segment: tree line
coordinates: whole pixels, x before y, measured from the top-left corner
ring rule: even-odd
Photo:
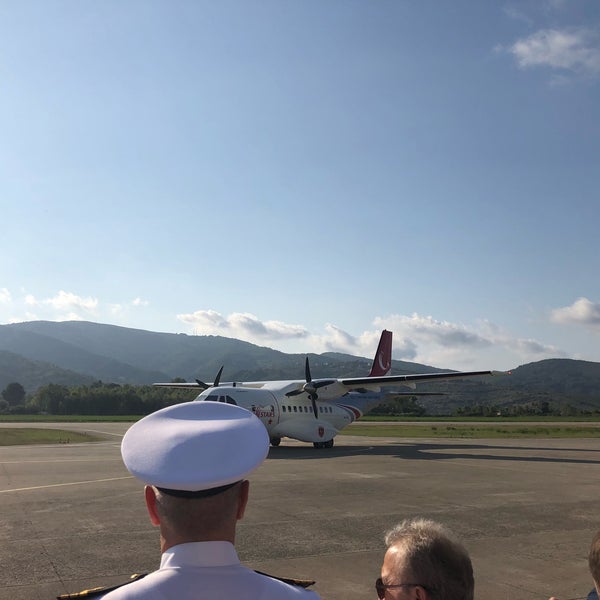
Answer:
[[[2,400],[0,400],[0,413],[25,414],[80,415],[145,415],[170,405],[191,400],[197,395],[193,390],[182,390],[154,387],[149,385],[137,386],[126,384],[122,385],[98,381],[91,385],[69,386],[54,384],[48,384],[40,387],[32,394],[27,396],[22,385],[16,382],[10,383],[2,392]]]
[[[170,405],[191,400],[198,394],[193,390],[159,388],[149,385],[139,385],[107,383],[98,381],[91,385],[68,386],[57,384],[48,384],[40,387],[32,395],[27,395],[22,385],[17,382],[9,383],[1,393],[0,404],[0,414],[35,414],[100,416],[123,415],[145,415]],[[595,415],[600,414],[598,410],[583,410],[567,402],[551,402],[544,400],[499,407],[492,404],[475,404],[459,407],[453,412],[453,416],[473,416],[490,417],[513,416],[564,416]],[[424,416],[428,414],[426,408],[419,403],[416,397],[405,395],[375,407],[369,414],[385,416]]]

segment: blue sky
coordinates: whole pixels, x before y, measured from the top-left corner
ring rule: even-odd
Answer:
[[[522,0],[518,2],[341,0],[135,1],[25,1],[0,3],[0,322],[81,319],[156,331],[227,335],[289,352],[338,350],[370,357],[383,327],[394,331],[394,357],[454,369],[507,369],[553,356],[600,361],[600,4],[595,0]]]

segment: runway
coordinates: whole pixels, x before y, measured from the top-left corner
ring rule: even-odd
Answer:
[[[237,545],[242,562],[254,568],[277,575],[316,579],[315,589],[327,600],[362,600],[376,597],[373,583],[379,572],[384,549],[382,538],[385,531],[403,518],[417,515],[433,518],[451,527],[468,548],[474,563],[477,599],[523,600],[584,597],[593,585],[587,570],[587,551],[594,532],[600,528],[600,446],[597,439],[522,440],[464,440],[373,438],[338,436],[333,450],[315,450],[311,446],[287,440],[270,451],[269,458],[251,479],[250,501],[246,516],[239,526]],[[124,581],[131,573],[153,571],[159,563],[158,534],[146,518],[141,483],[130,477],[120,461],[119,440],[129,424],[108,423],[62,424],[55,426],[103,433],[106,443],[0,447],[0,600],[52,599],[58,594]]]

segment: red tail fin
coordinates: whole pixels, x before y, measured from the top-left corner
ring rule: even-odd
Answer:
[[[392,331],[383,330],[381,336],[370,373],[369,373],[368,377],[382,376],[387,374],[391,367],[392,343]]]

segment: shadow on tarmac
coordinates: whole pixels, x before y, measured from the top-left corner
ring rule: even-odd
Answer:
[[[523,451],[541,451],[551,453],[562,452],[600,452],[600,449],[529,447],[508,445],[498,446],[491,444],[462,444],[440,442],[442,443],[407,443],[357,446],[349,445],[341,446],[328,449],[318,449],[308,446],[288,446],[270,447],[268,458],[274,460],[281,459],[304,460],[328,458],[340,458],[355,455],[389,456],[407,460],[431,460],[460,459],[510,461],[562,464],[600,464],[600,460],[582,459],[560,456],[536,456],[525,454],[508,455],[503,452],[517,453]],[[470,451],[463,453],[456,452],[462,449]],[[500,449],[503,453],[493,453]],[[443,452],[449,448],[452,452]]]

